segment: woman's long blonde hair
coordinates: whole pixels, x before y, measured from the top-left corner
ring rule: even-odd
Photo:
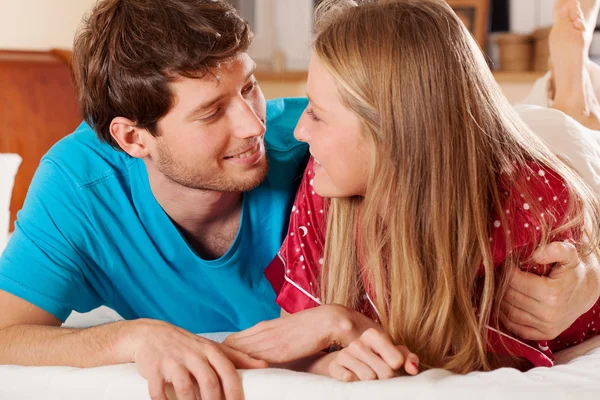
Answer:
[[[490,219],[493,213],[498,214],[508,239],[507,224],[498,187],[499,176],[518,186],[517,172],[532,169],[531,162],[551,168],[567,183],[571,198],[568,216],[558,229],[540,225],[541,238],[535,245],[545,245],[552,236],[586,222],[588,227],[577,247],[584,256],[598,248],[598,201],[589,187],[566,165],[558,159],[520,119],[499,89],[478,46],[449,6],[440,0],[336,1],[324,0],[317,12],[317,36],[314,46],[315,54],[335,77],[342,102],[359,116],[373,151],[367,191],[364,197],[330,199],[321,293],[325,302],[358,307],[365,280],[369,284],[382,325],[396,343],[406,345],[420,357],[422,368],[443,368],[459,373],[490,369],[490,360],[486,351],[486,325],[499,323],[491,320],[507,285],[506,274],[494,272],[489,236]],[[526,187],[518,187],[534,213],[544,211]],[[524,261],[509,254],[503,272]],[[481,265],[485,273],[479,286],[474,282]]]

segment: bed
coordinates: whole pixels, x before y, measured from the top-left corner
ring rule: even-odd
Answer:
[[[323,377],[277,369],[240,371],[247,400],[311,400],[394,399],[404,398],[417,399],[496,399],[529,400],[533,398],[554,399],[599,399],[600,392],[600,337],[594,342],[588,341],[586,347],[573,348],[569,358],[574,358],[566,364],[549,368],[537,368],[524,373],[511,369],[502,369],[487,373],[473,373],[463,376],[456,375],[440,370],[431,370],[414,377],[400,377],[385,381],[361,382],[346,384]],[[148,399],[146,383],[137,373],[134,365],[121,365],[91,369],[82,369],[58,367],[46,368],[31,368],[12,366],[0,366],[0,398],[15,400],[38,398],[70,400],[80,399],[93,400],[118,399],[137,400]],[[85,315],[75,314],[65,323],[73,326],[86,326],[99,322],[103,323],[120,319],[112,310],[104,308]],[[207,335],[211,339],[220,340],[226,337],[226,333]]]
[[[460,399],[471,398],[529,400],[533,396],[546,399],[600,399],[600,338],[572,350],[567,356],[568,363],[550,369],[539,368],[523,373],[510,369],[503,369],[488,373],[474,373],[464,376],[458,376],[439,370],[428,371],[415,377],[401,377],[386,381],[345,384],[326,378],[276,369],[249,371],[240,371],[247,400],[290,399],[394,399],[405,397],[416,399]],[[42,155],[59,139],[75,129],[80,121],[70,77],[68,52],[0,52],[0,154],[18,154],[22,159],[14,184],[10,206],[10,225],[12,230],[17,211],[21,208],[30,181]],[[40,367],[0,366],[0,399],[18,400],[23,399],[148,399],[146,384],[132,364],[90,369],[55,367]],[[65,324],[69,326],[85,327],[121,319],[113,310],[101,308],[84,315],[74,313]],[[224,339],[226,333],[209,335],[216,340]]]

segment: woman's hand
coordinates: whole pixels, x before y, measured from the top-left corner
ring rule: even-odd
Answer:
[[[534,259],[537,263],[545,265],[556,264],[548,276],[540,276],[519,270],[513,271],[509,288],[502,302],[500,319],[505,327],[524,339],[535,340],[551,340],[567,329],[577,319],[594,305],[600,296],[600,266],[596,257],[590,256],[585,263],[581,262],[574,246],[567,242],[553,242],[535,254]]]
[[[341,381],[348,382],[362,380],[391,379],[402,367],[409,375],[416,375],[419,371],[419,360],[418,356],[410,352],[406,346],[395,346],[385,334],[374,329],[369,329],[362,334],[359,339],[352,342],[349,346],[338,352],[330,354],[331,358],[328,367],[328,375]]]
[[[232,348],[272,364],[283,364],[304,358],[315,354],[334,345],[345,347],[358,338],[368,329],[381,330],[380,326],[374,321],[358,312],[339,305],[324,305],[318,307],[302,311],[295,314],[288,314],[276,319],[262,322],[244,331],[230,335],[223,343]]]

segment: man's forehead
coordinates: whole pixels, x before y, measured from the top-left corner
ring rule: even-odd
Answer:
[[[243,53],[222,61],[209,71],[209,73],[203,78],[212,80],[217,85],[228,76],[241,74],[244,77],[256,68],[256,63],[245,53]]]
[[[171,87],[173,95],[173,108],[176,108],[189,115],[194,115],[211,106],[230,93],[234,88],[236,91],[238,86],[248,80],[253,73],[255,68],[255,62],[245,54],[229,59],[225,60],[215,67],[210,70],[201,78],[191,78],[180,76],[169,83]],[[220,84],[224,82],[224,86]]]

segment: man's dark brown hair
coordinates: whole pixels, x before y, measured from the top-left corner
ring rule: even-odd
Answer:
[[[118,116],[128,118],[154,135],[158,135],[157,123],[173,106],[173,96],[167,84],[178,77],[201,78],[219,63],[247,50],[253,38],[248,25],[228,2],[221,0],[105,0],[99,2],[83,24],[75,39],[73,54],[73,71],[78,93],[79,106],[84,119],[92,126],[102,140],[120,150],[109,131],[111,120]]]

